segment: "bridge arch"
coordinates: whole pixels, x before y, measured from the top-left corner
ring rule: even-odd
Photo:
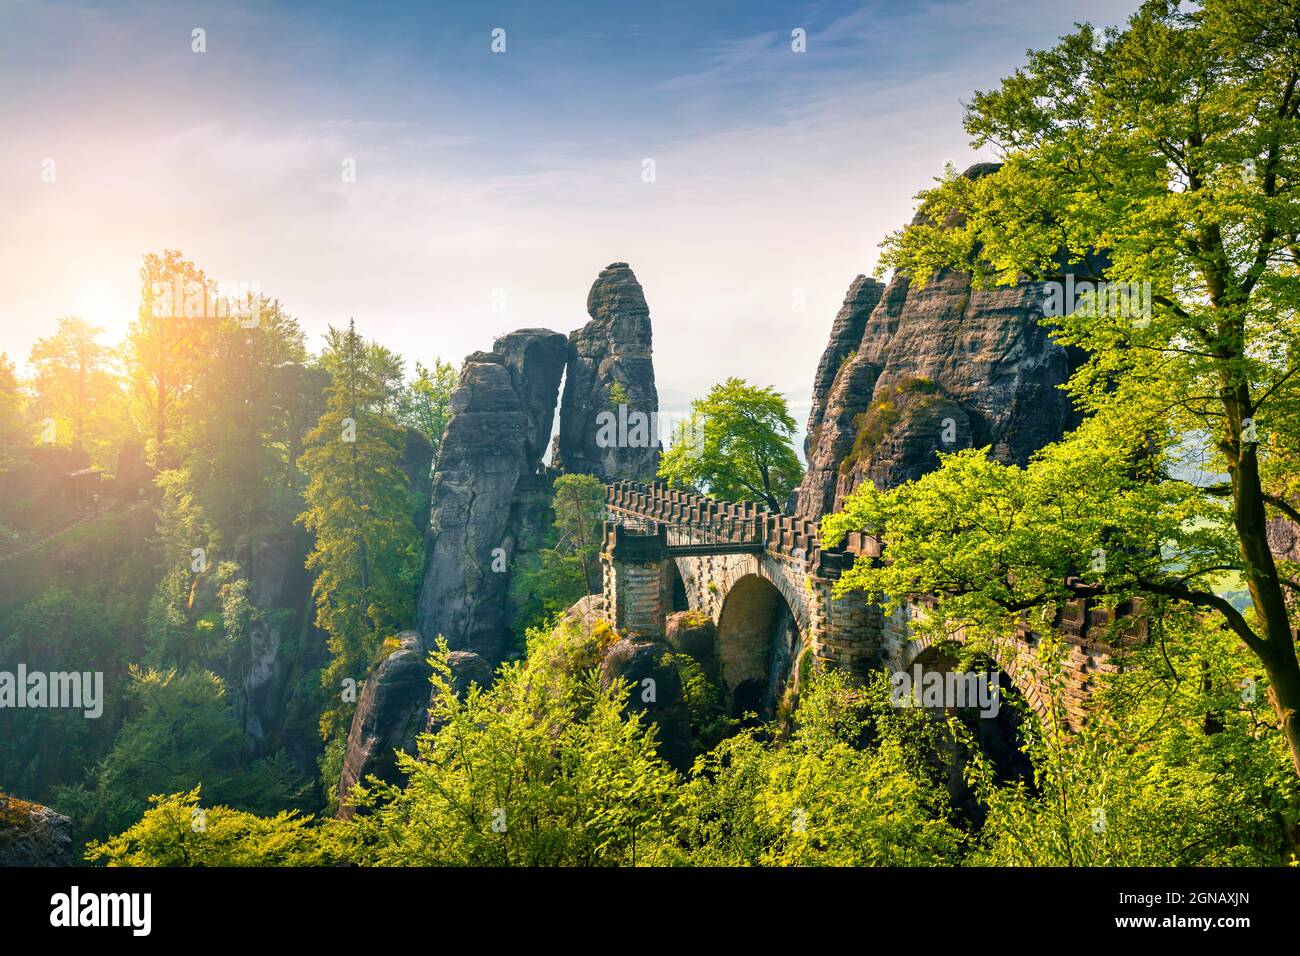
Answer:
[[[735,581],[724,596],[716,624],[716,650],[720,677],[732,715],[754,711],[764,718],[770,718],[775,710],[777,690],[789,668],[790,650],[799,646],[802,639],[792,608],[773,582],[761,574],[749,573]]]
[[[912,635],[909,620],[926,612],[927,597],[920,596],[889,616],[861,593],[835,594],[835,585],[857,561],[882,561],[882,543],[867,534],[851,533],[842,548],[822,549],[817,523],[771,512],[753,502],[724,502],[657,483],[618,482],[608,487],[602,568],[605,615],[612,625],[634,633],[665,635],[668,614],[685,609],[702,611],[720,626],[729,594],[750,574],[779,592],[815,668],[833,668],[861,680],[877,669],[906,670],[928,646],[922,634]],[[1094,677],[1121,669],[1116,650],[1147,639],[1140,604],[1105,609],[1088,600],[1077,600],[1058,607],[1050,624],[1064,637],[1062,710],[1066,721],[1076,729],[1086,721]],[[1034,653],[1041,636],[1027,618],[994,657],[1001,671],[1040,717],[1049,712],[1049,697]],[[1131,624],[1116,627],[1119,616],[1132,617]],[[781,684],[781,675],[773,669],[771,687]],[[737,664],[738,673],[756,666]]]
[[[1013,689],[1020,694],[1040,719],[1048,716],[1048,701],[1045,693],[1032,669],[1032,663],[1022,658],[1019,647],[1014,655],[1001,649],[995,648],[987,656]],[[929,634],[916,632],[888,661],[895,671],[910,671],[915,664],[920,663],[926,668],[932,665],[945,670],[950,663],[943,649],[934,645]],[[960,630],[951,637],[956,642],[964,642],[965,634]]]

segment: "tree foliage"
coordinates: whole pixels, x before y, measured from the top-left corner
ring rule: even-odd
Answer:
[[[971,453],[946,459],[943,474],[878,500],[869,488],[845,510],[884,535],[896,568],[850,580],[896,584],[908,576],[964,595],[949,610],[966,612],[974,601],[1015,613],[1015,605],[1058,600],[1064,590],[1079,595],[1166,597],[1213,612],[1264,665],[1276,715],[1300,774],[1300,674],[1292,620],[1298,568],[1273,553],[1268,536],[1269,517],[1300,518],[1293,495],[1300,385],[1298,343],[1300,205],[1295,199],[1300,151],[1300,27],[1293,1],[1208,0],[1191,8],[1152,0],[1122,29],[1101,34],[1084,25],[970,104],[965,123],[977,146],[993,146],[1004,160],[998,170],[975,178],[950,176],[922,195],[919,222],[891,238],[883,261],[922,282],[938,267],[970,269],[980,284],[1059,278],[1065,263],[1084,278],[1150,291],[1150,310],[1116,308],[1100,293],[1075,311],[1050,318],[1058,341],[1082,348],[1090,358],[1070,382],[1070,392],[1094,423],[1023,470],[981,463]],[[1206,449],[1208,478],[1177,486],[1188,439]],[[1251,603],[1243,613],[1215,589],[1224,573],[1240,575]],[[924,499],[933,521],[909,519],[900,504]],[[957,561],[945,572],[933,547],[943,541]],[[835,519],[826,525],[833,539],[857,519]]]
[[[802,480],[803,469],[791,443],[796,427],[783,396],[771,387],[754,386],[736,377],[715,385],[706,397],[693,402],[691,419],[677,432],[672,445],[662,456],[658,474],[672,485],[697,487],[722,500],[759,500],[775,511],[781,511],[790,494]]]
[[[242,727],[227,704],[225,684],[213,673],[196,669],[182,673],[132,667],[129,705],[134,713],[122,726],[108,755],[93,768],[85,784],[64,789],[58,796],[58,805],[74,817],[80,834],[102,836],[117,832],[142,818],[152,795],[188,791],[203,784],[215,798],[266,814],[294,801],[303,783],[280,758],[244,761]]]
[[[343,679],[362,681],[383,639],[404,627],[411,616],[420,565],[419,540],[411,512],[407,478],[401,467],[405,445],[405,431],[397,421],[392,383],[401,380],[388,352],[366,344],[351,325],[347,330],[330,329],[321,362],[331,376],[325,411],[306,439],[302,465],[308,478],[305,490],[306,509],[297,519],[314,535],[314,545],[306,565],[313,573],[318,625],[328,633],[332,661],[321,676],[330,703],[320,721],[327,740],[343,732],[351,706],[340,699]]]
[[[59,318],[56,333],[40,339],[33,345],[29,359],[33,371],[34,409],[36,417],[54,422],[54,443],[84,448],[99,465],[114,467],[116,452],[131,433],[125,398],[115,369],[113,352],[98,340],[104,331],[72,315]]]
[[[415,376],[407,387],[401,398],[399,418],[403,423],[418,430],[430,441],[435,453],[434,462],[436,466],[437,455],[450,413],[451,394],[458,383],[459,376],[455,366],[436,358],[431,369],[417,361],[415,365]]]
[[[164,866],[242,867],[264,866],[285,867],[334,865],[344,860],[346,828],[328,820],[321,821],[286,810],[268,818],[222,806],[202,807],[200,786],[188,792],[150,798],[150,807],[138,822],[104,842],[92,841],[86,848],[85,860],[109,866],[147,867]]]
[[[603,689],[592,665],[605,632],[584,633],[571,621],[560,628],[562,646],[503,667],[490,690],[472,686],[462,701],[455,696],[445,643],[432,657],[434,700],[431,716],[438,731],[420,739],[418,756],[399,755],[399,763],[410,782],[403,788],[375,787],[357,799],[362,807],[378,808],[358,819],[367,861],[381,865],[633,865],[647,861],[663,830],[675,774],[655,753],[655,735],[639,715],[625,717],[620,710],[629,690],[624,682]],[[586,667],[560,663],[577,657]],[[535,633],[533,643],[552,639]]]

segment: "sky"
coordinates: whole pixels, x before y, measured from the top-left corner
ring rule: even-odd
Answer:
[[[961,126],[963,102],[1022,65],[1026,49],[1049,46],[1076,21],[1119,25],[1138,0],[926,0],[847,3],[690,2],[520,3],[146,2],[91,3],[0,0],[0,349],[20,364],[61,315],[78,314],[118,341],[137,311],[141,257],[175,247],[216,279],[278,297],[318,348],[325,328],[355,319],[360,331],[415,361],[460,360],[511,329],[542,326],[567,333],[586,321],[585,296],[601,267],[629,262],[644,287],[653,322],[656,375],[668,404],[734,375],[805,398],[836,312],[852,279],[875,268],[880,240],[911,218],[915,196],[951,161],[961,168],[979,160]],[[806,36],[804,52],[793,50],[795,29]]]

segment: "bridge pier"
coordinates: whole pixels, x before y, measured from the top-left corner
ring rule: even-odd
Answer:
[[[831,593],[836,578],[810,574],[808,578],[809,588],[817,594],[811,616],[810,636],[814,665],[819,669],[836,669],[845,671],[857,680],[865,679],[872,670],[879,669],[882,663],[882,643],[883,619],[879,608],[869,606],[863,595],[856,593],[837,598]]]
[[[618,523],[606,522],[604,548],[602,554],[602,587],[608,621],[616,628],[633,635],[660,638],[664,636],[666,619],[672,608],[672,580],[667,567],[669,557],[665,525],[659,525],[652,533],[639,534]]]

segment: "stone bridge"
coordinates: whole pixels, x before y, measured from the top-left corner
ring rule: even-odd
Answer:
[[[655,484],[622,481],[608,487],[602,560],[604,608],[610,624],[627,634],[665,638],[675,615],[689,611],[706,616],[713,630],[710,668],[729,697],[733,714],[752,709],[770,717],[787,688],[800,686],[806,666],[842,668],[858,679],[875,669],[908,670],[918,662],[926,669],[948,669],[953,663],[921,636],[914,639],[909,624],[934,602],[919,597],[888,617],[859,593],[833,597],[834,582],[862,555],[880,561],[880,543],[867,535],[851,534],[841,550],[820,547],[817,524],[768,511],[754,502],[725,502]],[[1069,723],[1076,727],[1083,721],[1094,676],[1117,669],[1114,646],[1098,639],[1115,620],[1110,612],[1081,601],[1063,606],[1052,623],[1063,634],[1067,648],[1059,691]],[[999,669],[1040,715],[1047,711],[1047,682],[1032,654],[1040,635],[1027,625],[1020,627],[1011,646],[993,654]]]

